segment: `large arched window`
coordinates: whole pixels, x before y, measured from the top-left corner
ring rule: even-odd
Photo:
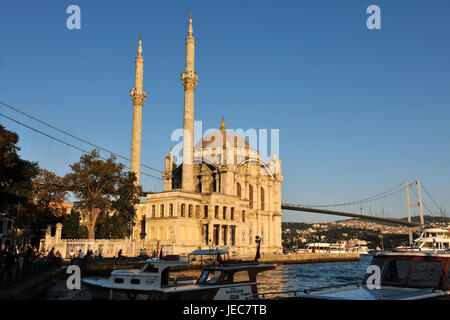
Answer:
[[[265,198],[264,189],[265,188],[261,187],[261,210],[265,210]]]
[[[184,217],[185,215],[185,204],[181,204],[181,217]]]
[[[204,207],[204,218],[208,218],[208,207],[206,204]]]
[[[160,207],[160,217],[164,217],[165,214],[164,209],[164,204],[161,204]]]
[[[173,204],[170,204],[169,207],[169,216],[172,217],[173,215]]]
[[[192,207],[191,203],[188,208],[188,217],[191,218],[192,218],[193,205]]]
[[[242,222],[245,222],[245,210],[243,210],[242,213]]]
[[[225,205],[223,208],[223,218],[224,220],[227,219],[227,208]]]
[[[236,185],[236,194],[240,199],[241,197],[241,186],[238,182]]]
[[[152,218],[155,218],[156,214],[156,206],[154,205],[152,205]]]
[[[252,185],[249,185],[249,208],[252,209],[253,207],[253,189]]]
[[[234,220],[234,207],[231,207],[230,212],[230,220]]]

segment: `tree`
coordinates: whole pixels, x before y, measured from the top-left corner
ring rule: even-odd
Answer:
[[[27,203],[32,196],[33,188],[33,183],[32,179],[38,174],[38,166],[36,162],[32,162],[21,159],[17,153],[20,149],[17,145],[20,137],[14,132],[6,130],[4,126],[0,125],[0,212],[5,212],[11,217],[15,217],[16,208]]]
[[[135,194],[135,192],[140,192],[140,188],[132,188],[133,195],[127,197],[127,192],[123,189],[125,185],[129,186],[129,182],[134,177],[133,184],[135,180],[135,177],[123,172],[124,165],[115,162],[116,157],[112,156],[106,160],[101,160],[98,150],[94,150],[89,154],[83,155],[78,162],[70,166],[71,170],[64,178],[64,182],[68,188],[80,202],[79,209],[85,220],[89,239],[95,239],[95,230],[98,217],[102,218],[113,209],[113,203],[116,210],[124,210],[125,217],[129,217],[132,213],[129,209],[129,205],[134,205],[135,197],[139,197],[139,193]]]
[[[33,188],[31,198],[26,207],[26,210],[23,216],[23,222],[32,229],[35,234],[41,234],[41,230],[45,229],[46,226],[50,224],[54,224],[61,221],[61,218],[66,212],[63,206],[66,196],[66,191],[61,177],[58,176],[52,172],[41,168],[33,180]]]
[[[62,224],[63,224],[62,233],[62,239],[84,239],[88,237],[88,231],[86,226],[80,225],[80,214],[77,210],[72,209],[69,215],[64,216]]]

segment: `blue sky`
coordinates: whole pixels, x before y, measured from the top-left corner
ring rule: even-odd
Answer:
[[[130,154],[132,107],[129,91],[134,86],[134,64],[139,36],[142,32],[145,63],[144,86],[148,93],[143,112],[143,163],[161,169],[171,145],[170,137],[173,130],[182,126],[184,93],[179,78],[184,69],[184,41],[187,31],[188,13],[192,10],[196,42],[196,70],[199,76],[195,99],[195,120],[203,120],[203,128],[218,128],[223,115],[228,128],[280,129],[280,155],[284,179],[282,187],[283,201],[309,204],[347,202],[381,192],[404,181],[420,179],[440,204],[450,210],[450,41],[449,1],[356,1],[169,1],[57,1],[1,1],[0,8],[0,100],[5,102],[80,137],[126,156]],[[22,157],[39,162],[41,166],[63,175],[70,164],[80,159],[80,153],[0,117],[0,123],[21,135]],[[396,217],[406,216],[405,200],[402,194],[372,206],[371,210],[386,210]],[[81,30],[68,30],[66,8],[73,3],[81,7]],[[381,7],[381,30],[368,30],[366,8],[373,3]],[[35,123],[0,106],[0,112],[84,148],[88,147]],[[328,221],[341,218],[285,212],[284,221]],[[160,190],[163,186],[158,180],[142,177],[145,190]],[[435,209],[428,199],[428,208]]]

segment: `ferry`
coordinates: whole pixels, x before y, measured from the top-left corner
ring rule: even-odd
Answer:
[[[434,228],[422,228],[419,238],[414,239],[412,246],[407,246],[405,245],[394,248],[393,251],[398,252],[431,252],[435,249],[442,250],[450,250],[450,229]]]
[[[269,292],[249,297],[255,299],[274,297],[309,300],[423,300],[427,299],[450,300],[450,251],[436,250],[432,252],[385,252],[376,254],[372,260],[371,265],[379,268],[380,272],[379,283],[373,282],[374,276],[373,271],[367,273],[362,283],[353,283],[335,286],[307,289],[302,291]]]
[[[223,260],[218,252],[216,262],[204,267],[199,277],[188,279],[179,280],[175,277],[170,276],[171,269],[189,266],[190,261],[181,259],[177,256],[168,256],[157,259],[148,259],[142,269],[122,270],[113,271],[109,279],[86,279],[82,280],[92,294],[93,299],[114,300],[242,300],[249,296],[258,294],[257,285],[257,275],[261,272],[274,269],[277,265],[260,263],[252,261]],[[200,254],[207,255],[208,253],[202,251]],[[209,254],[216,254],[211,250]]]

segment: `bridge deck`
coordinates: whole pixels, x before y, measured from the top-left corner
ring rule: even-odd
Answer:
[[[325,214],[343,216],[373,221],[384,222],[402,225],[410,227],[420,227],[420,224],[415,222],[410,222],[403,220],[392,218],[386,218],[360,214],[347,212],[336,211],[316,208],[306,207],[305,206],[282,203],[281,208],[286,210],[301,211],[308,212]]]

